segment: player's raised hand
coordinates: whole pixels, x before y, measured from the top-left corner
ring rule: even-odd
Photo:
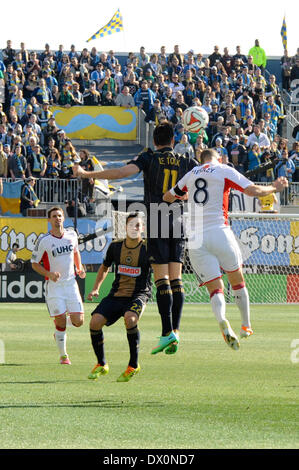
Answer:
[[[91,301],[92,301],[93,297],[98,297],[99,293],[97,290],[93,290],[87,295],[87,299]]]
[[[273,185],[276,189],[279,192],[283,190],[284,188],[288,187],[288,182],[287,178],[286,178],[282,176],[282,177],[277,178],[273,183]]]
[[[57,282],[60,278],[60,273],[58,272],[50,272],[49,275],[50,280],[54,281],[52,282]]]

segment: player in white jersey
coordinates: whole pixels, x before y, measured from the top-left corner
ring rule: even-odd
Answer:
[[[60,353],[60,364],[71,364],[66,349],[66,336],[67,314],[73,326],[79,327],[83,324],[84,318],[84,311],[81,297],[77,282],[75,277],[77,272],[80,278],[85,278],[86,274],[81,262],[81,258],[78,246],[78,238],[75,230],[65,230],[63,225],[64,221],[64,214],[62,209],[58,207],[52,207],[48,212],[48,220],[51,225],[51,230],[46,234],[38,238],[31,260],[33,270],[46,278],[45,291],[45,298],[50,316],[54,318],[55,328],[55,332],[54,336]]]
[[[226,318],[224,291],[221,269],[226,273],[232,288],[236,303],[241,313],[242,322],[240,336],[244,338],[249,337],[253,332],[251,328],[249,298],[242,270],[242,259],[240,250],[233,233],[228,224],[228,213],[229,193],[231,188],[235,188],[247,195],[259,197],[282,191],[288,184],[287,178],[281,177],[268,186],[259,186],[254,184],[232,167],[219,163],[218,154],[214,149],[203,150],[201,157],[202,165],[194,168],[181,179],[172,189],[165,193],[163,199],[167,202],[173,202],[177,199],[188,200],[191,224],[189,224],[188,245],[190,259],[193,269],[201,280],[200,286],[206,286],[210,295],[212,309],[217,319],[224,338],[227,344],[235,350],[239,349],[239,341]]]

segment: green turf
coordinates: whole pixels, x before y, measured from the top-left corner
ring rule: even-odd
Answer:
[[[86,303],[86,321],[83,327],[69,329],[68,349],[72,362],[71,366],[58,365],[58,355],[53,337],[53,325],[43,304],[0,304],[0,338],[5,344],[5,363],[0,366],[1,379],[0,418],[0,448],[44,449],[48,448],[85,449],[254,449],[299,448],[298,410],[298,382],[299,364],[291,360],[291,342],[298,337],[298,306],[253,306],[252,311],[254,335],[247,340],[241,340],[241,350],[236,352],[229,349],[223,340],[209,305],[186,305],[182,322],[181,346],[177,354],[171,357],[161,353],[154,356],[150,354],[160,332],[160,321],[155,305],[148,306],[140,323],[141,337],[140,358],[141,372],[128,383],[116,383],[116,379],[127,366],[128,349],[122,320],[104,331],[106,342],[106,355],[111,372],[94,383],[86,378],[95,363],[88,332],[89,314],[94,306]],[[239,333],[240,321],[235,306],[228,306],[228,316],[234,329]]]

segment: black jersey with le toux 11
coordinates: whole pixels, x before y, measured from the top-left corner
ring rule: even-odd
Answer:
[[[194,167],[198,165],[198,162],[187,154],[185,155],[181,155],[174,153],[171,147],[166,147],[156,151],[148,150],[139,154],[137,158],[128,162],[134,164],[143,172],[144,180],[144,201],[146,205],[153,203],[159,203],[163,202],[163,195],[170,189],[188,172]]]

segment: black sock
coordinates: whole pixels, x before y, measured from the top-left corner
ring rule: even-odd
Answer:
[[[103,366],[104,365],[106,364],[104,349],[104,335],[102,329],[100,330],[94,330],[90,329],[90,333],[91,341],[95,354],[97,358],[97,363]]]
[[[159,313],[161,317],[162,325],[162,336],[166,336],[168,334],[172,331],[172,308],[173,300],[172,293],[170,285],[170,281],[167,279],[160,279],[155,282],[157,288],[156,297]]]
[[[136,368],[138,367],[138,356],[139,352],[140,334],[139,330],[137,326],[134,327],[130,329],[127,329],[127,337],[129,345],[130,355],[129,366]]]
[[[182,281],[181,279],[174,279],[176,280],[171,280],[170,283],[172,291],[173,298],[172,313],[172,319],[173,329],[175,330],[179,330],[182,313],[185,297],[185,293]]]

